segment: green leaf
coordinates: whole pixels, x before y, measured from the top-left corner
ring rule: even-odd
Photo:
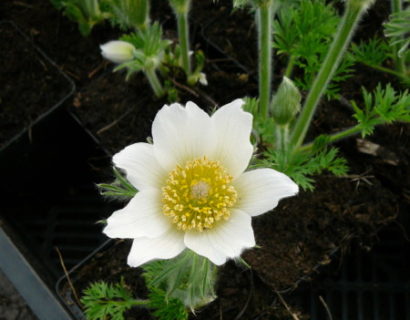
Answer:
[[[274,45],[279,55],[287,57],[288,61],[288,65],[286,75],[293,80],[300,89],[305,90],[309,90],[324,60],[337,29],[340,18],[333,7],[324,0],[300,0],[291,5],[283,5],[279,11],[277,19],[273,22],[274,38]],[[342,61],[325,93],[328,98],[336,98],[339,91],[338,83],[345,80],[351,76],[353,63],[347,56]],[[291,77],[291,71],[296,67],[302,71],[302,76]]]
[[[118,200],[128,200],[136,195],[137,191],[138,192],[136,188],[121,174],[119,170],[114,167],[113,170],[115,178],[114,182],[110,184],[99,184],[97,185],[99,189],[101,195]]]
[[[279,150],[269,150],[264,155],[265,159],[259,162],[259,166],[268,166],[284,173],[290,177],[304,190],[314,190],[314,181],[313,176],[321,173],[324,171],[328,171],[337,176],[341,176],[346,174],[348,169],[346,160],[338,155],[338,149],[333,147],[329,148],[325,146],[327,138],[321,135],[315,143],[316,146],[309,152],[295,152],[291,156],[283,151]]]
[[[390,50],[389,46],[386,41],[375,37],[366,41],[362,41],[358,44],[353,44],[350,51],[350,55],[353,60],[367,65],[381,66],[385,60],[389,57]]]
[[[126,311],[134,306],[140,305],[147,305],[149,301],[143,300],[135,300],[127,288],[122,278],[120,283],[113,284],[109,284],[103,281],[92,283],[88,288],[84,290],[81,302],[84,306],[85,314],[88,320],[105,320],[109,317],[113,320],[123,320],[125,311]]]
[[[398,52],[398,56],[401,57],[408,53],[408,49],[410,45],[410,36],[409,38],[410,30],[410,7],[407,7],[407,9],[401,11],[393,14],[389,16],[389,21],[384,24],[385,32],[385,36],[389,38],[392,45],[399,45],[400,47]]]
[[[375,126],[382,124],[388,124],[395,121],[408,122],[410,121],[410,95],[407,90],[403,92],[399,93],[389,84],[384,88],[379,84],[372,93],[368,92],[365,88],[362,88],[363,102],[363,107],[360,108],[355,101],[351,101],[355,112],[354,117],[359,123],[363,137],[373,133]]]
[[[58,5],[62,7],[66,16],[73,21],[77,22],[81,33],[84,36],[88,36],[95,25],[101,23],[110,16],[110,12],[102,11],[100,6],[102,2],[99,0],[62,0]]]

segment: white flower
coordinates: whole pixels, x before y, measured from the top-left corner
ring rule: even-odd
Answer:
[[[298,186],[284,174],[271,169],[257,169],[245,172],[252,155],[253,147],[249,140],[252,127],[252,115],[242,110],[243,100],[236,100],[217,110],[211,117],[192,102],[188,102],[185,107],[178,104],[166,105],[157,113],[152,126],[153,144],[141,143],[130,145],[114,156],[113,161],[116,166],[126,171],[128,179],[139,191],[126,207],[115,212],[108,218],[104,233],[113,238],[132,238],[133,242],[128,258],[128,265],[135,267],[154,259],[166,259],[173,258],[187,248],[207,258],[217,265],[221,265],[229,258],[238,257],[244,249],[255,246],[255,240],[251,223],[251,218],[273,209],[282,198],[294,195],[298,192]]]
[[[107,59],[113,62],[118,64],[126,62],[131,60],[134,58],[135,48],[131,43],[124,41],[117,40],[115,41],[110,41],[100,46],[102,56]]]

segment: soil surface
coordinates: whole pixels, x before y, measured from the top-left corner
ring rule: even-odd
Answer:
[[[46,57],[37,50],[33,45],[13,24],[7,23],[0,23],[0,81],[1,85],[0,90],[0,149],[10,139],[21,131],[25,127],[29,127],[38,117],[49,109],[53,107],[69,94],[73,90],[73,86]]]

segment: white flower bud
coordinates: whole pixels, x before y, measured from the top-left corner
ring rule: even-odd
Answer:
[[[135,48],[131,43],[124,41],[117,40],[115,41],[110,41],[100,46],[102,56],[106,59],[118,64],[133,60],[134,56]]]

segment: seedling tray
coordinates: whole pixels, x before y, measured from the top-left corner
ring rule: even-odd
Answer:
[[[46,310],[63,310],[54,296],[54,283],[63,274],[62,261],[67,269],[79,262],[104,240],[100,225],[95,222],[109,216],[115,208],[99,196],[95,183],[103,179],[111,179],[104,173],[110,171],[110,160],[106,153],[70,113],[62,107],[55,109],[36,123],[27,134],[22,134],[0,153],[0,165],[3,170],[0,191],[2,195],[2,208],[0,214],[0,228],[2,232],[0,239],[0,267],[15,286],[29,305],[40,319],[69,319],[56,313],[52,317]],[[47,299],[41,299],[41,292],[46,292]],[[61,259],[56,248],[61,252]],[[43,307],[50,304],[50,308]]]

